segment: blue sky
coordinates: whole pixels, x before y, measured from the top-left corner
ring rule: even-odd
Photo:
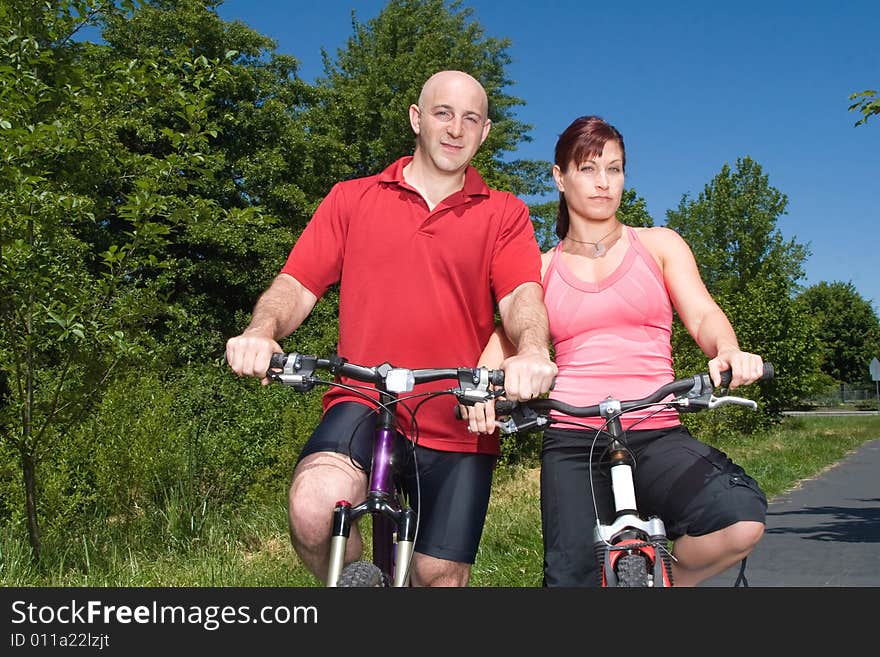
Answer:
[[[821,281],[849,282],[880,311],[880,115],[856,128],[853,124],[861,116],[847,110],[851,93],[880,87],[880,2],[869,0],[829,2],[778,0],[724,2],[650,2],[596,3],[562,0],[463,0],[489,37],[510,38],[508,76],[514,82],[505,91],[526,101],[515,110],[518,119],[530,125],[533,141],[522,145],[514,157],[551,160],[557,135],[577,116],[598,113],[623,133],[627,148],[627,184],[645,199],[656,224],[665,224],[666,210],[677,207],[683,193],[695,198],[726,163],[735,166],[737,158],[748,156],[761,165],[771,184],[789,198],[788,212],[777,223],[784,237],[806,245],[812,253],[806,263],[806,286]],[[225,20],[239,19],[278,42],[278,51],[298,58],[301,77],[310,82],[322,74],[321,47],[333,56],[351,35],[351,10],[361,23],[375,17],[387,3],[379,0],[344,1],[227,0],[217,11]]]

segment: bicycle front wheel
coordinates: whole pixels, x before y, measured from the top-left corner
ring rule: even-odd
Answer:
[[[644,555],[640,554],[628,554],[620,557],[616,566],[616,571],[618,583],[617,587],[648,587],[648,576],[647,561]]]
[[[386,587],[390,586],[388,579],[385,575],[375,564],[365,561],[357,561],[348,565],[343,569],[337,582],[337,587],[356,587],[361,588],[368,587]]]

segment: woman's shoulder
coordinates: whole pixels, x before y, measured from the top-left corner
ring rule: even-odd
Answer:
[[[546,251],[541,254],[541,276],[542,281],[553,259],[554,253],[556,252],[557,246],[555,245]]]
[[[664,226],[635,228],[639,239],[643,246],[650,254],[663,272],[667,271],[667,264],[679,265],[693,262],[693,253],[688,243],[674,230]]]
[[[674,230],[664,226],[652,226],[650,227],[632,227],[636,232],[639,239],[648,245],[652,245],[661,248],[667,246],[672,247],[684,245],[686,241]]]
[[[640,237],[647,235],[650,236],[662,236],[671,234],[678,235],[675,231],[665,226],[631,226],[630,228],[638,233]]]

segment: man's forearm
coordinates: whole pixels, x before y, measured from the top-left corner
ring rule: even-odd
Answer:
[[[258,335],[277,340],[291,334],[301,324],[311,311],[316,301],[316,297],[294,278],[285,274],[280,274],[262,294],[255,305],[250,323],[243,334],[250,335]]]
[[[549,356],[549,327],[546,309],[543,302],[543,289],[536,283],[528,283],[520,286],[499,302],[499,309],[504,330],[508,338],[516,347],[518,353],[537,353]]]

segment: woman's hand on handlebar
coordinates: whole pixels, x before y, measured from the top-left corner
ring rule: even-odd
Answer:
[[[480,402],[472,406],[464,405],[459,406],[462,419],[468,422],[468,432],[490,434],[496,430],[495,417],[495,404],[493,399],[487,402]]]
[[[708,370],[714,385],[718,387],[721,383],[721,372],[730,369],[732,376],[729,386],[731,390],[743,385],[750,384],[762,377],[764,373],[764,364],[761,356],[736,349],[729,349],[721,351],[715,358],[708,361]]]
[[[252,376],[260,378],[262,385],[266,385],[270,382],[266,375],[269,366],[272,354],[283,351],[278,343],[273,339],[258,335],[243,333],[244,334],[228,339],[226,346],[226,360],[232,370],[239,376]]]
[[[536,351],[523,354],[516,354],[503,360],[497,368],[504,371],[504,397],[513,401],[534,399],[552,389],[558,369],[554,362],[545,354]],[[471,406],[459,405],[459,416],[468,423],[468,432],[490,434],[497,429],[494,399]]]

